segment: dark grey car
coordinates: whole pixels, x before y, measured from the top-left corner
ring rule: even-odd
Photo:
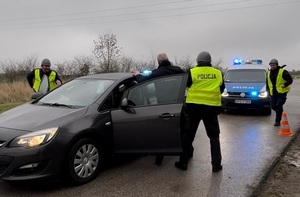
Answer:
[[[35,100],[0,114],[0,178],[7,181],[29,180],[67,176],[76,183],[83,184],[92,180],[97,174],[101,165],[113,154],[122,153],[154,154],[177,155],[182,152],[180,133],[180,115],[183,103],[187,78],[186,74],[173,75],[157,78],[138,84],[136,82],[130,73],[110,73],[93,75],[77,78],[42,96]]]

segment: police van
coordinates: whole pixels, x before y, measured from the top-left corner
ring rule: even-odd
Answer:
[[[225,89],[222,95],[222,106],[223,110],[235,109],[250,110],[258,110],[267,115],[271,115],[271,108],[270,97],[267,91],[266,86],[267,67],[262,64],[262,60],[245,60],[235,59],[233,65],[226,70],[224,75]]]

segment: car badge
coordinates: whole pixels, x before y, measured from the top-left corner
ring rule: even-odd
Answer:
[[[245,97],[247,95],[245,93],[241,93],[240,95],[241,97]]]

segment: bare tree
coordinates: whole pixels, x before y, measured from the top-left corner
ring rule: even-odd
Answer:
[[[18,61],[18,75],[21,76],[26,76],[28,72],[32,71],[32,70],[38,66],[38,57],[36,56],[29,56],[31,57],[27,57],[23,60],[22,61]]]
[[[56,70],[61,77],[63,81],[68,81],[74,78],[75,78],[75,74],[76,72],[74,66],[73,66],[71,61],[63,61],[65,62],[57,63],[56,64],[57,69]]]
[[[226,69],[222,67],[223,59],[219,58],[221,59],[216,60],[218,61],[213,62],[213,67],[214,67],[222,71],[223,73],[225,70]]]
[[[115,34],[103,34],[105,35],[100,35],[98,36],[98,40],[94,40],[94,48],[93,53],[95,56],[99,64],[100,68],[99,70],[96,69],[97,72],[114,72],[118,71],[118,62],[122,48],[120,48],[117,44],[117,39]]]
[[[182,57],[184,58],[177,60],[179,59],[175,58],[175,65],[180,67],[184,70],[187,71],[191,68],[193,67],[194,61],[195,60],[193,60],[188,56],[186,57]]]
[[[11,59],[9,60],[8,60],[4,62],[0,62],[0,64],[5,76],[8,80],[9,82],[13,82],[17,80],[18,72],[18,65],[16,61]]]
[[[91,71],[94,66],[94,61],[92,57],[88,56],[77,56],[79,57],[75,57],[72,63],[74,69],[73,69],[75,73],[72,73],[79,77],[80,76],[84,76],[90,74]]]
[[[137,70],[137,66],[136,68],[137,65],[134,60],[130,57],[123,56],[120,60],[119,67],[119,72],[132,72],[136,70]]]

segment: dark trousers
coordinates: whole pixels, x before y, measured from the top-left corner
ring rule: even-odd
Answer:
[[[276,115],[275,122],[280,122],[282,117],[283,109],[283,105],[285,104],[287,97],[287,93],[283,93],[285,94],[277,94],[273,96],[271,96],[271,105],[272,109],[276,112]]]
[[[221,151],[219,137],[220,132],[218,118],[219,110],[215,107],[208,106],[195,104],[191,104],[187,103],[186,106],[186,120],[182,127],[182,133],[183,153],[180,158],[180,162],[187,163],[190,158],[193,151],[193,147],[192,145],[200,122],[202,119],[206,130],[206,133],[210,140],[210,144],[211,160],[212,165],[218,166],[221,165]]]

